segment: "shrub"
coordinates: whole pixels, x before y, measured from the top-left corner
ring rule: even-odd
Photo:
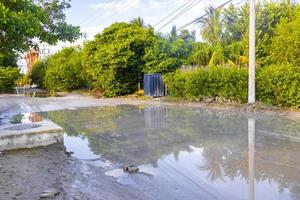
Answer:
[[[44,83],[45,79],[46,69],[47,63],[45,63],[41,61],[37,62],[33,67],[30,75],[30,77],[32,81],[32,83],[36,84],[38,87],[42,88],[44,87]]]
[[[185,95],[185,86],[188,74],[192,74],[194,72],[181,72],[180,70],[176,70],[175,72],[167,74],[164,76],[164,80],[167,85],[169,94],[175,97],[184,97]]]
[[[15,81],[15,84],[20,87],[31,85],[32,81],[32,80],[29,75],[30,74],[25,74],[23,75],[18,79]]]
[[[13,89],[15,85],[15,81],[20,77],[20,73],[18,68],[12,67],[0,67],[0,93],[2,93],[11,92]]]
[[[172,96],[181,97],[194,100],[201,100],[205,98],[223,98],[240,102],[247,102],[248,82],[248,74],[247,69],[242,69],[234,67],[214,67],[207,70],[200,68],[194,71],[185,72],[179,71],[166,75],[165,80],[168,85],[168,91]],[[256,81],[257,99],[265,103],[274,105],[285,106],[290,106],[300,108],[300,67],[288,64],[286,65],[273,65],[263,68],[258,68],[257,71]]]
[[[172,77],[167,80],[169,91],[173,96],[179,96],[195,100],[201,100],[206,97],[213,98],[219,97],[240,102],[245,102],[247,99],[247,86],[248,74],[246,69],[242,69],[234,67],[227,68],[225,67],[213,67],[206,70],[200,68],[195,71],[185,72],[176,71]]]
[[[143,70],[145,63],[143,59],[146,47],[151,46],[155,39],[153,29],[141,27],[132,24],[122,23],[116,23],[105,29],[101,34],[97,34],[94,40],[89,42],[84,45],[84,65],[90,86],[95,90],[102,91],[104,96],[111,97],[119,95],[123,95],[132,93],[138,89],[138,82],[142,82]]]
[[[74,89],[78,89],[83,83],[83,68],[81,62],[82,53],[81,53],[80,49],[73,47],[68,47],[55,54],[48,59],[46,72],[45,75],[45,86],[50,92],[69,91]]]
[[[257,95],[259,100],[268,104],[286,106],[290,106],[300,108],[300,67],[291,65],[292,64],[285,64],[287,65],[281,64],[283,65],[272,65],[264,68],[258,71],[257,80]]]

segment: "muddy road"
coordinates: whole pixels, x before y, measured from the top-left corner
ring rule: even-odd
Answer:
[[[64,144],[59,143],[45,147],[23,150],[6,151],[0,153],[0,200],[18,199],[23,200],[57,199],[66,200],[70,199],[91,200],[107,199],[111,200],[120,199],[200,199],[239,199],[234,197],[247,196],[248,180],[248,156],[255,157],[253,166],[257,171],[252,178],[261,182],[255,186],[263,191],[267,191],[261,186],[272,187],[273,198],[278,193],[276,184],[281,184],[285,191],[279,199],[289,199],[293,194],[296,200],[300,195],[298,188],[300,181],[299,165],[300,161],[295,154],[300,148],[299,135],[300,131],[299,112],[289,112],[277,110],[263,109],[254,110],[248,107],[220,106],[207,107],[207,105],[193,103],[183,104],[162,102],[158,100],[135,100],[123,98],[105,99],[97,99],[79,95],[74,94],[64,97],[34,98],[10,95],[0,95],[0,126],[10,123],[13,116],[23,113],[38,113],[41,117],[46,117],[63,127],[66,133]],[[249,153],[248,145],[247,118],[256,118],[256,143],[256,152]],[[120,167],[113,163],[132,163],[149,171],[149,174],[139,174],[132,176],[123,173]],[[86,161],[80,157],[87,158],[91,155],[97,158],[103,156],[101,166]],[[232,192],[229,186],[241,187],[241,193]],[[286,119],[277,119],[277,115],[285,117],[293,117],[293,122]],[[105,159],[111,162],[110,169],[105,168]],[[67,148],[75,153],[71,155],[67,152]],[[227,198],[222,194],[229,191]],[[217,198],[219,191],[222,198]]]
[[[24,150],[6,151],[0,157],[0,200],[7,200],[15,199],[24,200],[55,199],[67,200],[80,199],[80,200],[105,199],[147,199],[143,195],[131,190],[119,184],[112,178],[104,175],[102,169],[81,163],[81,162],[65,153],[65,148],[63,144],[56,144],[46,147]],[[48,192],[48,195],[44,195]]]

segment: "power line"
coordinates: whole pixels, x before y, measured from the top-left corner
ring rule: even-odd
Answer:
[[[82,20],[81,20],[79,24],[83,23],[87,21],[91,21],[89,20],[100,13],[97,12],[97,9],[95,9],[95,11],[90,14],[90,15],[86,17]],[[105,4],[109,2],[109,0],[105,0],[107,1],[103,1],[102,3]]]
[[[202,0],[194,0],[191,4],[186,7],[178,13],[172,18],[168,21],[162,26],[157,30],[159,31],[169,24],[173,21],[175,20],[186,12],[192,8]]]
[[[158,25],[174,14],[178,11],[184,7],[192,1],[194,0],[189,0],[186,2],[178,8],[166,16],[158,22],[155,24],[154,23],[154,27]]]
[[[101,22],[98,23],[102,22],[102,21],[115,16],[119,13],[117,12],[115,12],[110,15],[106,17],[99,21]],[[129,1],[128,2],[128,3],[124,5],[123,9],[127,8],[131,3],[134,3],[132,2],[136,0],[131,0]]]
[[[103,14],[108,12],[109,11],[108,9],[103,12],[96,12],[94,16],[93,14],[89,19],[91,19],[86,23],[83,25],[89,25],[94,22],[98,20],[94,20],[94,19],[102,16],[100,15],[104,15]],[[116,5],[122,1],[120,0],[116,0],[118,1],[113,1],[113,4]],[[104,19],[108,18],[114,15],[115,13],[112,14],[107,17],[104,17],[101,21]],[[106,2],[102,2],[105,3],[109,3],[109,0],[104,1]],[[94,17],[93,18],[93,19],[90,18]]]
[[[91,23],[92,22],[93,22],[92,18],[93,19],[102,15],[104,15],[102,14],[107,12],[108,11],[104,12],[106,11],[102,12],[96,12],[98,11],[96,8],[95,12],[94,12],[83,20],[80,21],[80,24],[84,22],[88,22],[84,25],[87,25]],[[103,1],[102,4],[110,3],[109,2],[109,0],[105,0],[107,1]]]
[[[187,27],[192,24],[197,22],[209,14],[206,13],[201,16],[191,21],[186,24],[179,27],[178,30],[181,30]],[[223,7],[229,3],[233,1],[234,0],[229,0],[227,1],[214,9],[214,11]]]
[[[196,0],[195,2],[194,0],[192,4],[191,4],[183,10],[176,15],[170,20],[161,27],[157,30],[159,31],[169,24],[176,19],[185,13],[192,8],[198,4],[201,0]]]

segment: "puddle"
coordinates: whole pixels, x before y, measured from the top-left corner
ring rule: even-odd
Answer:
[[[64,142],[68,151],[74,152],[74,156],[84,161],[105,169],[107,176],[115,177],[119,183],[147,193],[151,197],[158,199],[300,199],[300,139],[300,124],[288,119],[265,115],[249,115],[230,112],[213,111],[202,109],[166,106],[143,107],[127,106],[117,106],[115,107],[104,107],[37,113],[42,117],[49,119],[63,127],[65,132]],[[121,167],[126,164],[132,164],[138,166],[140,172],[129,174],[124,172]]]
[[[21,124],[33,122],[39,122],[43,121],[43,117],[38,113],[34,112],[26,112],[18,114],[5,113],[1,113],[0,116],[0,125],[17,124]]]

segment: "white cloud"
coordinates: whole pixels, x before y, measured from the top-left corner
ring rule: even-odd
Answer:
[[[92,8],[96,10],[99,10],[111,12],[126,12],[130,10],[135,8],[139,8],[142,4],[140,0],[123,0],[119,1],[115,0],[116,1],[103,2],[91,5],[91,9]]]

